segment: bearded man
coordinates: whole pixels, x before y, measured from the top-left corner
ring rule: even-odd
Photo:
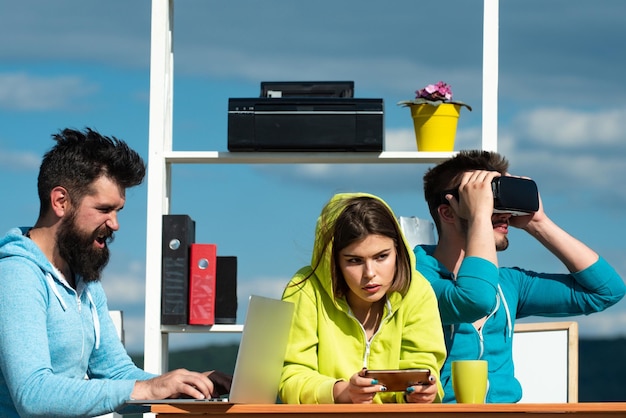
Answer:
[[[52,137],[57,144],[44,155],[38,178],[40,209],[38,220],[32,228],[13,228],[0,241],[0,412],[1,417],[55,416],[74,417],[97,416],[120,409],[131,399],[160,399],[184,396],[199,399],[210,397],[214,391],[228,390],[212,380],[223,378],[221,373],[199,373],[180,369],[158,376],[146,372],[135,366],[120,341],[108,311],[106,296],[100,282],[102,271],[110,258],[108,246],[119,227],[118,215],[124,206],[126,189],[141,184],[145,174],[145,165],[141,157],[123,141],[116,138],[103,136],[91,129],[80,131],[66,129]]]

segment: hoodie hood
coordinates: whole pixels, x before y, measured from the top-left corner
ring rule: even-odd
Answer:
[[[339,216],[346,207],[349,201],[357,197],[367,197],[375,199],[381,202],[393,213],[389,205],[382,199],[374,195],[366,193],[340,193],[333,196],[330,200],[324,207],[317,221],[315,233],[315,240],[311,263],[312,268],[315,268],[315,275],[321,283],[324,290],[339,307],[344,310],[350,310],[344,298],[337,300],[334,296],[331,275],[333,241],[325,248],[323,248],[323,238],[328,232],[333,230]],[[404,246],[409,256],[411,271],[415,272],[415,257],[411,249],[407,240],[404,236],[397,218],[394,217],[398,229]],[[395,306],[403,299],[401,294],[394,292],[387,296],[391,306]]]
[[[12,228],[6,235],[0,238],[0,259],[11,257],[19,257],[24,258],[36,265],[44,272],[56,275],[55,269],[37,245],[26,236],[30,228],[26,227]]]
[[[449,279],[454,281],[454,275],[441,263],[433,256],[435,250],[437,246],[429,244],[420,244],[413,249],[413,252],[416,258],[416,262],[421,266],[427,267],[439,273],[441,277]]]

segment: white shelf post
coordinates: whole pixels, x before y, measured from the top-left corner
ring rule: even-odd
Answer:
[[[170,169],[164,158],[165,153],[172,150],[173,88],[173,0],[152,0],[151,38],[150,87],[149,132],[149,148],[147,178],[147,199],[146,272],[144,363],[145,370],[160,375],[167,367],[168,335],[161,332],[161,303],[162,215],[169,212]]]
[[[482,82],[483,86],[482,111],[482,150],[497,151],[498,137],[498,79],[499,71],[498,67],[499,59],[499,0],[484,0],[483,33],[483,78]]]

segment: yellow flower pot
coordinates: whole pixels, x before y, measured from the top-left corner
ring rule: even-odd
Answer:
[[[456,104],[444,103],[437,106],[425,104],[410,105],[411,112],[414,124],[417,146],[418,151],[453,151],[459,115],[461,106]]]

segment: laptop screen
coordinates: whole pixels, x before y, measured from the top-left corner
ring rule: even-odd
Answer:
[[[178,404],[208,402],[223,403],[271,404],[276,403],[284,359],[293,315],[294,307],[292,303],[256,295],[250,297],[237,357],[230,394],[226,397],[215,398],[203,400],[187,399],[132,400],[127,404],[139,405],[161,404],[165,403]]]
[[[281,374],[289,335],[294,308],[293,303],[259,296],[253,294],[250,298],[235,367],[229,401],[235,403],[250,403],[261,404],[276,403]]]

